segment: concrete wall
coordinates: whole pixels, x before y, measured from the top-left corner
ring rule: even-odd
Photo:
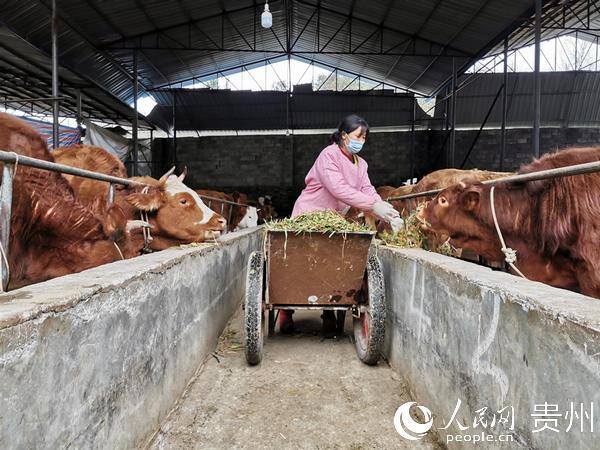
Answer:
[[[552,151],[571,146],[598,146],[600,142],[600,128],[541,128],[540,133],[540,149],[542,153]],[[464,168],[476,168],[494,170],[498,170],[500,160],[501,134],[500,130],[484,130],[480,135],[466,163]],[[520,129],[509,129],[506,133],[506,152],[504,160],[504,169],[513,171],[517,169],[523,164],[529,163],[532,158],[532,130],[525,128]],[[475,140],[478,130],[461,130],[457,132],[455,161],[458,167],[462,164],[468,151]],[[431,146],[435,148],[441,148],[446,132],[434,131],[430,132]],[[445,165],[445,159],[441,157],[440,161]]]
[[[329,135],[297,135],[288,137],[281,135],[231,136],[191,138],[181,138],[177,140],[177,160],[180,167],[187,166],[188,172],[186,183],[194,188],[212,188],[229,192],[237,190],[248,194],[256,198],[260,195],[271,194],[279,213],[289,214],[298,195],[304,187],[304,180],[320,151],[329,144]],[[373,183],[379,185],[399,183],[400,179],[408,177],[410,137],[409,133],[373,133],[362,155],[369,164]],[[171,167],[174,159],[171,139],[155,139],[153,147],[153,158],[159,162],[160,169],[156,175],[163,173]],[[415,139],[418,146],[421,166],[432,157],[428,152],[428,138],[426,134],[418,134]]]
[[[210,244],[183,249],[172,249],[119,262],[20,289],[0,296],[0,449],[51,448],[105,448],[110,449],[139,447],[169,411],[205,357],[213,351],[218,337],[233,312],[240,304],[245,286],[245,265],[250,252],[260,247],[261,234],[257,230],[228,234],[221,245]]]
[[[580,432],[580,420],[576,418],[570,431],[566,431],[570,417],[564,418],[573,401],[578,415],[583,402],[585,411],[590,412],[590,402],[594,403],[594,426],[597,431],[600,394],[600,301],[574,293],[529,281],[469,263],[421,250],[395,250],[380,248],[379,254],[384,266],[388,307],[388,320],[386,332],[386,353],[392,366],[406,379],[415,400],[429,408],[434,415],[434,428],[446,426],[460,398],[462,403],[457,418],[468,430],[460,431],[455,422],[446,430],[437,430],[444,442],[449,434],[479,434],[483,431],[490,432],[495,440],[501,433],[512,433],[515,441],[508,446],[499,442],[486,442],[482,448],[518,448],[518,442],[526,448],[547,449],[571,449],[598,448],[598,437],[590,431],[590,420],[583,419],[585,432]],[[504,407],[513,407],[515,420],[514,432],[497,425],[494,429],[473,428],[473,422],[483,407],[488,407],[485,416],[490,424],[494,413]],[[534,422],[535,405],[557,405],[562,418],[558,420],[559,432],[546,430],[534,433],[543,424]],[[472,448],[473,444],[451,443],[449,448]]]
[[[271,194],[278,209],[284,214],[291,212],[293,203],[304,186],[304,179],[318,154],[328,143],[329,135],[295,135],[287,137],[282,135],[222,136],[192,138],[178,138],[177,143],[177,160],[181,168],[188,166],[187,182],[194,188],[205,187],[228,191],[240,190],[256,197],[265,193]],[[369,162],[369,174],[374,185],[398,185],[410,176],[410,132],[391,132],[387,133],[372,133],[361,155]],[[440,131],[423,131],[415,133],[415,175],[420,176],[446,166],[446,153],[441,151],[447,133]],[[597,145],[600,141],[600,129],[588,128],[543,128],[541,132],[541,148],[543,152],[572,145],[580,146]],[[500,130],[486,130],[481,135],[465,167],[497,170],[499,162]],[[512,129],[507,131],[507,149],[505,163],[505,170],[514,170],[531,160],[531,129]],[[169,169],[174,160],[172,139],[156,139],[153,144],[153,158],[156,162],[157,176]],[[456,163],[461,164],[476,135],[476,130],[462,130],[457,132],[456,145]]]

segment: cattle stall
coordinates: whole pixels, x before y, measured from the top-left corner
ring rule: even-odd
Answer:
[[[460,423],[468,428],[462,431],[455,427],[437,430],[450,449],[470,445],[447,441],[448,435],[457,432],[466,435],[473,433],[472,424],[481,418],[482,408],[495,412],[505,407],[511,410],[515,419],[515,427],[501,426],[493,432],[495,442],[486,442],[485,448],[597,448],[597,440],[589,430],[589,421],[585,432],[555,433],[534,432],[536,405],[546,402],[566,411],[572,402],[581,403],[595,403],[600,385],[597,357],[600,347],[600,302],[595,299],[442,255],[421,250],[378,249],[384,270],[388,317],[385,353],[392,367],[404,376],[412,395],[446,421],[450,418],[460,398]],[[509,444],[497,440],[504,433],[511,433],[514,440]]]
[[[68,443],[84,448],[102,442],[104,447],[121,448],[144,445],[165,419],[201,363],[214,351],[216,340],[231,316],[241,307],[246,277],[244,263],[253,251],[262,249],[262,229],[227,234],[220,242],[168,250],[125,261],[119,261],[0,295],[1,393],[7,413],[0,418],[0,443],[16,447],[58,447]],[[481,407],[514,406],[517,418],[529,414],[530,404],[540,398],[557,403],[573,398],[593,398],[600,387],[596,358],[600,345],[600,303],[587,297],[430,252],[377,247],[376,252],[382,264],[386,290],[387,312],[384,356],[398,376],[402,376],[411,395],[443,417],[450,417],[457,399],[462,399],[461,419],[471,423]],[[556,439],[519,428],[513,431],[514,440],[534,448],[551,448]],[[592,434],[569,434],[560,438],[565,446],[574,440],[583,447],[593,448]],[[23,410],[22,404],[38,405]]]
[[[0,295],[0,396],[3,400],[3,413],[0,419],[0,448],[56,448],[70,445],[80,448],[95,447],[101,443],[106,448],[131,448],[141,446],[170,410],[203,360],[213,352],[216,341],[230,317],[239,306],[244,293],[245,277],[244,260],[261,246],[260,232],[246,231],[226,235],[219,244],[200,244],[188,248],[172,249],[106,265],[19,289]]]

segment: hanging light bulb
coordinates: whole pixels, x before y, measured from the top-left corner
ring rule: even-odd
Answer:
[[[262,27],[267,29],[272,27],[272,15],[269,9],[268,2],[265,2],[265,6],[264,11],[261,16],[261,23]]]

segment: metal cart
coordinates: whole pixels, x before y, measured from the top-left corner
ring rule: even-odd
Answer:
[[[245,303],[246,358],[250,365],[258,364],[262,358],[266,324],[269,336],[274,333],[276,320],[275,311],[282,309],[328,309],[338,311],[338,325],[343,326],[346,311],[350,310],[353,316],[353,332],[357,355],[366,364],[375,365],[379,359],[385,331],[385,295],[384,280],[380,262],[376,255],[369,251],[375,233],[367,232],[331,233],[307,233],[297,234],[290,232],[267,230],[263,251],[254,251],[248,260]],[[269,315],[265,325],[265,314]]]

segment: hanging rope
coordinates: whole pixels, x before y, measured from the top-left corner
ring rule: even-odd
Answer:
[[[123,254],[117,243],[113,241],[113,243],[118,252],[120,256],[121,260],[123,260],[125,259]]]
[[[1,240],[0,241],[0,251],[2,258],[2,263],[6,269],[7,279],[10,283],[10,268],[7,253]],[[12,173],[13,183],[16,176],[19,163],[19,155],[15,152],[8,152],[15,156],[15,161]],[[7,286],[3,286],[3,288],[7,288]],[[10,234],[8,238],[10,240]]]
[[[526,279],[527,279],[523,274],[516,266],[515,264],[517,260],[517,252],[513,248],[507,247],[501,231],[499,225],[496,214],[495,207],[494,196],[495,186],[492,186],[490,190],[490,203],[492,215],[496,231],[498,235],[501,245],[501,250],[505,256],[505,260],[508,264],[517,274]]]
[[[149,253],[153,251],[149,246],[153,240],[150,229],[151,228],[143,226],[142,230],[144,242],[143,253]],[[140,210],[140,214],[141,220],[149,224],[148,215],[146,211]],[[143,194],[147,194],[149,190],[149,186],[145,186],[141,191]]]
[[[14,155],[15,157],[15,163],[13,169],[13,181],[16,175],[19,162],[19,154],[18,154],[15,152],[9,152],[9,153]]]

